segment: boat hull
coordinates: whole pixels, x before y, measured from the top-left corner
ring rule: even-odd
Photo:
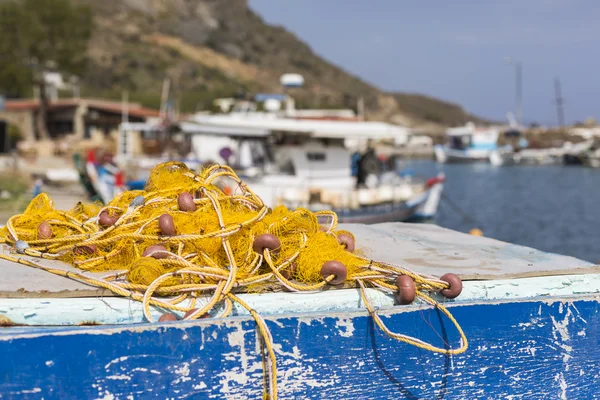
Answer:
[[[345,223],[350,223],[373,224],[389,222],[416,222],[427,219],[434,218],[439,204],[439,198],[443,189],[443,183],[438,183],[425,191],[414,196],[406,202],[384,204],[369,206],[364,206],[357,209],[333,209],[336,213],[340,222]]]
[[[485,162],[490,162],[490,157],[493,156],[496,150],[480,149],[472,149],[458,150],[449,148],[445,146],[436,146],[435,150],[436,160],[441,163],[462,163]]]
[[[595,398],[600,374],[600,305],[597,297],[571,298],[546,297],[542,299],[460,304],[449,307],[470,340],[468,352],[453,357],[431,353],[391,339],[380,332],[366,312],[266,316],[266,322],[272,332],[277,359],[279,397],[300,399],[481,398],[540,398]],[[6,328],[0,331],[0,353],[4,356],[0,368],[0,392],[4,398],[35,398],[54,399],[77,398],[194,398],[249,399],[261,398],[263,391],[263,364],[254,321],[249,317],[235,317],[224,320],[206,320],[165,324],[62,328]],[[458,337],[452,326],[433,309],[409,306],[383,310],[381,315],[390,328],[442,346],[442,339],[457,348]]]

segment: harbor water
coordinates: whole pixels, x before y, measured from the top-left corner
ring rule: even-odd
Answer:
[[[400,167],[405,170],[412,170],[416,175],[433,176],[442,170],[445,174],[447,183],[435,222],[440,226],[464,232],[479,227],[485,236],[546,251],[572,256],[595,263],[600,263],[600,228],[600,170],[581,167],[549,166],[532,166],[494,167],[488,164],[440,164],[427,160],[410,160],[401,162]]]

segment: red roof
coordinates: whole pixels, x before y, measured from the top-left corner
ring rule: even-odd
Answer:
[[[114,113],[122,113],[122,103],[120,102],[92,99],[63,99],[54,101],[49,104],[49,110],[68,107],[75,107],[84,102],[88,107]],[[9,100],[5,101],[5,109],[8,111],[18,111],[37,110],[39,107],[39,100],[27,99],[21,99],[17,100]],[[143,107],[135,103],[129,103],[128,108],[128,115],[142,118],[155,117],[159,117],[159,111]]]

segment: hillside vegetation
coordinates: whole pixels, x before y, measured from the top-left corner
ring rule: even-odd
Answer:
[[[120,98],[123,89],[127,89],[132,100],[154,107],[159,106],[162,83],[165,77],[171,78],[174,96],[183,112],[189,112],[209,107],[214,97],[280,91],[279,77],[288,71],[303,74],[306,83],[304,87],[292,91],[299,107],[356,107],[358,97],[364,98],[368,119],[386,120],[411,126],[433,126],[456,125],[474,119],[459,106],[424,96],[386,93],[316,55],[308,45],[282,27],[268,25],[241,0],[73,0],[93,7],[94,33],[89,45],[89,64],[83,79],[82,95]]]

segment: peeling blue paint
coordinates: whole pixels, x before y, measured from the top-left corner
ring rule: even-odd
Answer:
[[[600,371],[600,304],[597,298],[573,300],[548,298],[541,301],[514,301],[491,304],[468,304],[452,306],[452,312],[461,324],[471,344],[466,354],[451,357],[430,353],[390,339],[375,328],[370,317],[361,312],[270,316],[266,320],[276,345],[280,399],[445,398],[449,399],[558,398],[592,399],[596,396]],[[46,399],[151,397],[162,398],[254,399],[262,397],[263,371],[254,321],[246,317],[236,317],[223,320],[77,328],[5,328],[0,331],[0,398],[42,398]],[[399,307],[381,312],[392,329],[440,345],[443,338],[454,347],[458,346],[458,336],[448,321],[443,321],[437,311],[427,308],[406,312]]]

